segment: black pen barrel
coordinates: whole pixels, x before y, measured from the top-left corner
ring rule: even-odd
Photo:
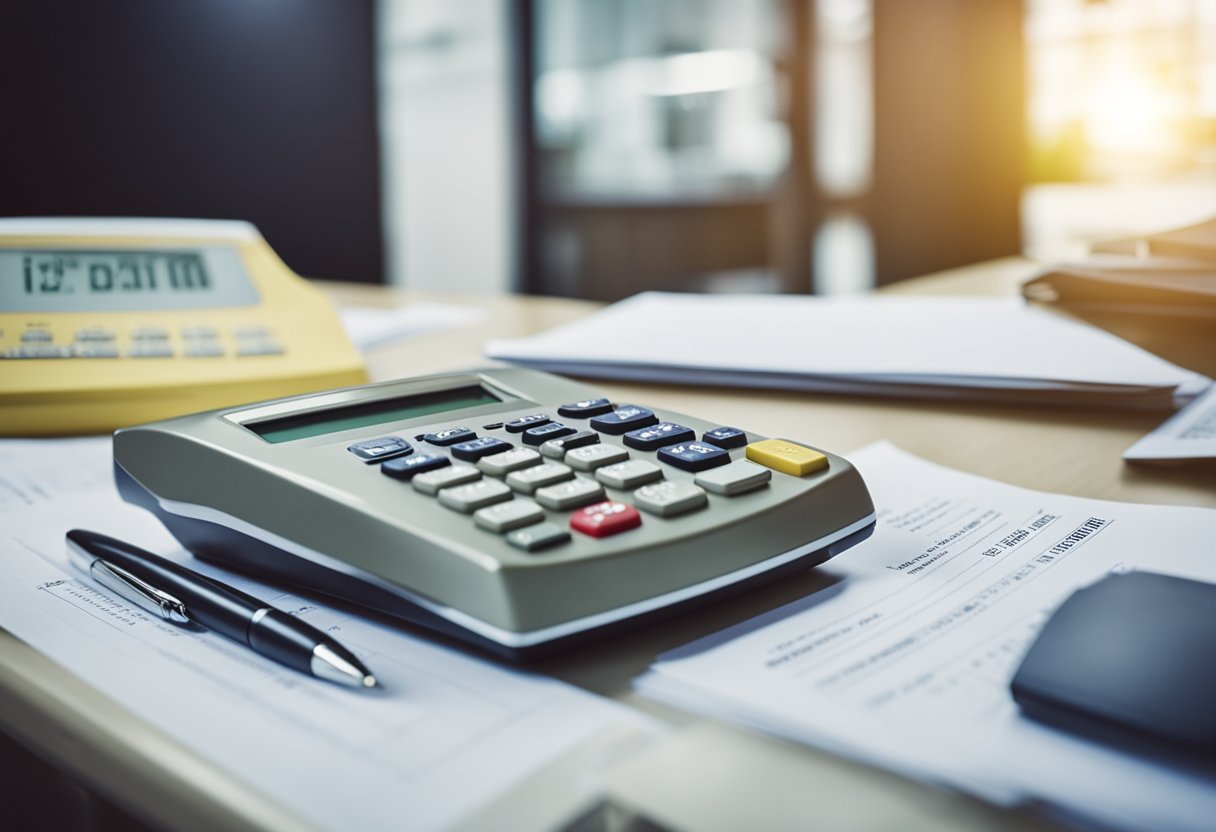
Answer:
[[[227,637],[253,646],[249,639],[249,619],[266,604],[231,587],[224,587],[170,560],[127,543],[92,531],[73,529],[66,534],[68,538],[90,554],[109,562],[152,584],[183,602],[191,619]]]

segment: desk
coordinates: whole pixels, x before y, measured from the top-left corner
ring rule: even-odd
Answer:
[[[653,714],[683,729],[641,756],[606,773],[612,803],[674,828],[702,830],[779,829],[792,827],[1011,830],[1042,828],[1039,822],[956,795],[942,793],[808,749],[682,714],[634,696],[629,683],[657,654],[820,588],[814,570],[710,608],[543,663],[537,669]],[[1036,489],[1125,501],[1216,507],[1216,480],[1210,468],[1126,466],[1119,457],[1125,448],[1162,420],[1161,414],[1058,408],[824,396],[796,393],[594,382],[606,395],[701,415],[772,436],[794,435],[843,453],[883,437],[922,457],[959,469]],[[76,780],[150,822],[172,828],[292,829],[301,826],[298,820],[151,728],[8,634],[0,630],[0,728]],[[471,298],[413,294],[379,287],[330,287],[339,303],[386,306],[418,299],[475,305],[490,313],[470,328],[431,334],[378,349],[367,359],[374,380],[482,365],[480,346],[486,338],[523,335],[575,319],[597,307],[588,302],[520,297]],[[1008,293],[1035,268],[1023,260],[1005,260],[910,281],[892,290],[899,293]],[[1172,360],[1216,375],[1216,332],[1195,332]],[[503,818],[525,819],[527,803],[544,794],[543,783],[507,801]]]

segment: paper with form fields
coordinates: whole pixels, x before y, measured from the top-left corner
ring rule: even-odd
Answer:
[[[447,829],[589,738],[615,730],[644,740],[656,726],[620,706],[555,681],[489,664],[400,631],[192,562],[194,566],[306,619],[331,633],[371,667],[382,688],[355,691],[298,674],[214,634],[189,632],[151,617],[68,567],[63,534],[71,527],[93,528],[180,559],[185,554],[150,514],[121,503],[111,482],[109,438],[54,441],[0,441],[0,625],[158,728],[319,827],[339,829]]]
[[[1034,492],[959,473],[920,460],[884,443],[850,454],[873,493],[880,520],[874,537],[818,568],[836,582],[813,596],[663,656],[636,683],[641,692],[686,709],[731,719],[1001,802],[1043,801],[1060,817],[1106,828],[1146,830],[1211,829],[1216,813],[1216,776],[1149,762],[1022,719],[1007,687],[1022,655],[1048,614],[1072,591],[1121,566],[1216,580],[1216,510],[1125,504]]]
[[[1138,461],[1216,460],[1216,387],[1215,386],[1137,442],[1123,454],[1123,459]]]
[[[1027,306],[1016,298],[910,297],[825,298],[798,296],[695,295],[647,292],[577,321],[528,338],[490,340],[484,348],[488,356],[542,369],[588,376],[705,384],[711,383],[849,393],[1013,399],[1020,401],[1097,402],[1126,407],[1173,409],[1175,393],[1184,400],[1204,389],[1209,380],[1167,362],[1104,331]]]

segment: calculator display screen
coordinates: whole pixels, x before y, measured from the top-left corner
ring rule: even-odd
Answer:
[[[236,250],[223,245],[193,249],[167,250],[0,249],[0,312],[108,312],[215,308],[257,304],[259,295],[245,270]]]
[[[278,443],[324,435],[352,429],[497,403],[504,399],[479,384],[462,387],[340,407],[314,412],[283,417],[243,425],[269,442]]]

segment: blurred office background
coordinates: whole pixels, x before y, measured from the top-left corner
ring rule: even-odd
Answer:
[[[850,293],[936,269],[1022,252],[1049,260],[1080,255],[1089,241],[1150,231],[1216,216],[1216,0],[527,0],[382,0],[378,8],[389,269],[393,280],[420,287],[514,288],[531,292],[614,299],[646,288]]]
[[[611,300],[645,289],[847,293],[966,263],[1025,252],[1047,260],[1078,255],[1087,241],[1150,231],[1216,216],[1216,0],[321,0],[108,0],[8,0],[0,6],[0,67],[5,103],[0,214],[231,216],[254,221],[292,268],[307,276],[395,283],[424,290],[519,291]]]

